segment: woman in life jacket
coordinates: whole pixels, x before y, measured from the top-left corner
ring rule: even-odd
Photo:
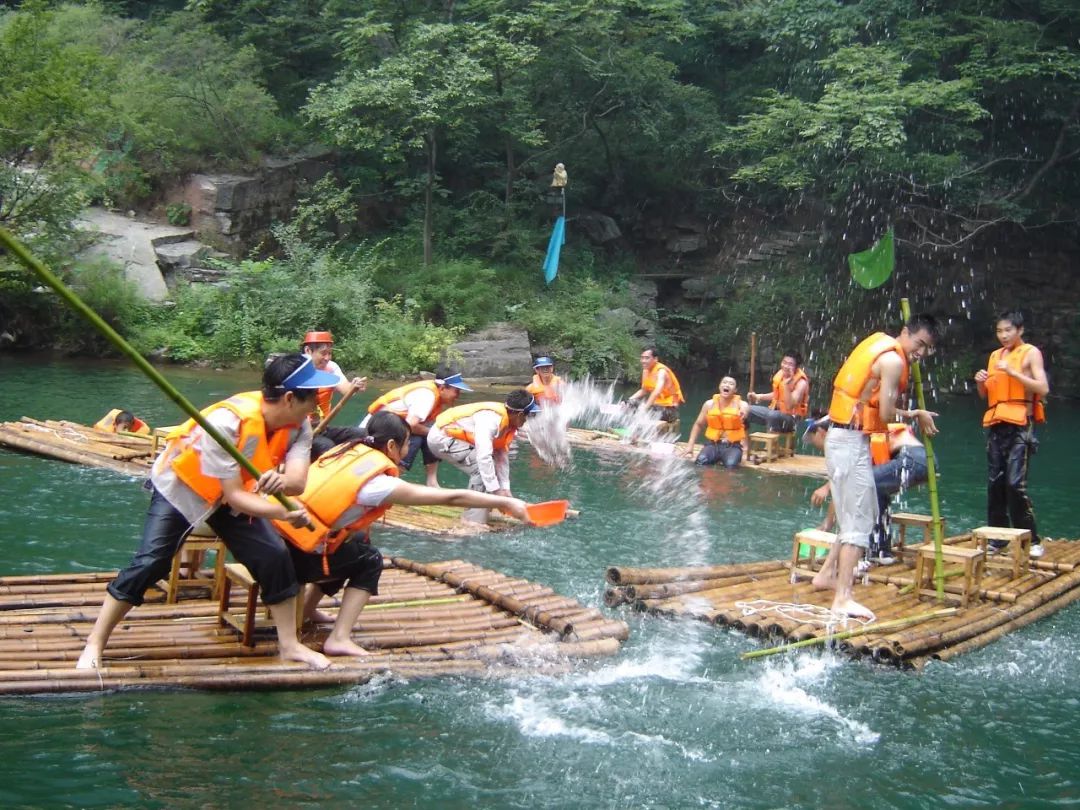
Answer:
[[[333,627],[322,648],[327,656],[366,656],[366,651],[352,640],[351,632],[371,596],[376,595],[383,566],[382,554],[369,541],[369,527],[395,504],[415,506],[436,505],[498,509],[528,524],[525,503],[519,499],[466,490],[434,488],[406,482],[398,478],[398,465],[409,444],[410,434],[406,421],[390,411],[380,411],[370,416],[365,439],[338,445],[319,458],[312,466],[304,493],[298,497],[319,529],[298,529],[284,522],[274,522],[278,532],[288,541],[298,581],[316,584],[306,589],[305,620],[330,621],[330,617],[315,609],[323,596],[332,596],[345,587]]]

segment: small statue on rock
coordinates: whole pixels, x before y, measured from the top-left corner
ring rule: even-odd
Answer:
[[[552,187],[562,189],[566,187],[568,179],[564,164],[560,162],[555,165],[551,186]]]

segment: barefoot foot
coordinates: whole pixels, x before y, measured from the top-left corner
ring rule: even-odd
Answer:
[[[836,582],[835,575],[828,573],[823,569],[815,574],[812,580],[812,584],[815,590],[835,589]]]
[[[335,617],[321,610],[315,609],[306,614],[304,617],[305,622],[310,622],[318,624],[331,624],[335,622]]]
[[[324,642],[323,649],[324,654],[332,656],[345,656],[364,657],[369,655],[368,651],[351,640],[336,640],[329,638]]]
[[[100,649],[95,645],[87,644],[80,656],[76,665],[76,669],[98,669],[100,664]]]
[[[831,609],[833,613],[853,618],[863,619],[873,622],[876,618],[875,614],[868,608],[851,599],[839,603],[834,602]]]
[[[280,650],[280,656],[285,660],[294,661],[305,663],[311,668],[317,670],[323,670],[329,668],[331,664],[330,660],[321,653],[311,649],[304,645],[298,642],[294,645]]]

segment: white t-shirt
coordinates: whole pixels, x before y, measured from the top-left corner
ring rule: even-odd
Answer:
[[[346,526],[363,516],[363,514],[381,505],[385,500],[401,482],[399,478],[389,475],[377,475],[369,481],[357,492],[356,505],[348,509],[332,524],[331,529],[336,530]]]
[[[154,465],[150,480],[163,497],[194,525],[202,521],[220,506],[220,499],[208,507],[205,500],[178,479],[169,462],[172,457],[167,448],[158,458]],[[197,424],[194,429],[200,455],[200,469],[204,475],[223,480],[240,476],[240,464]],[[307,460],[310,456],[312,437],[311,421],[305,419],[301,426],[293,431],[293,435],[286,452],[285,463],[301,458]],[[207,420],[235,445],[239,437],[240,417],[226,408],[216,408],[207,416]]]
[[[407,412],[407,418],[411,417],[419,424],[431,423],[431,414],[435,407],[437,395],[426,387],[414,389],[408,392],[399,400],[404,406]],[[368,413],[360,423],[360,427],[366,427],[372,415]],[[387,406],[396,404],[392,402]]]

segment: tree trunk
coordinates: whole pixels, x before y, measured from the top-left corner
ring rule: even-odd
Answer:
[[[504,205],[506,222],[509,223],[511,216],[511,204],[512,200],[515,166],[513,140],[512,136],[507,135],[505,144],[506,152],[506,171],[505,200]]]
[[[423,261],[425,266],[431,266],[433,259],[433,196],[436,155],[436,138],[433,131],[426,136],[427,144],[427,154],[428,160],[424,199],[423,250]]]

